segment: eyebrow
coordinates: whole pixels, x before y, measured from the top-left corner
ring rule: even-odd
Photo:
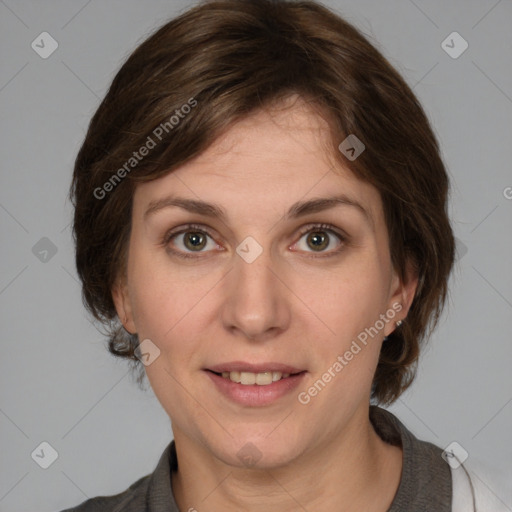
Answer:
[[[372,228],[374,227],[374,220],[369,211],[361,204],[355,200],[343,194],[334,196],[317,198],[305,201],[298,201],[291,206],[283,218],[286,220],[299,218],[314,213],[320,212],[341,205],[353,207],[359,211],[365,218]],[[171,196],[165,198],[150,202],[144,214],[145,219],[163,209],[171,207],[178,207],[193,213],[209,217],[218,218],[225,221],[227,216],[224,208],[217,204],[198,200]]]

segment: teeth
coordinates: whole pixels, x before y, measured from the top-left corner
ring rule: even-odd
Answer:
[[[290,373],[282,373],[278,371],[270,371],[258,373],[233,371],[231,372],[222,372],[222,377],[229,379],[234,382],[244,385],[268,385],[281,379],[289,377]]]

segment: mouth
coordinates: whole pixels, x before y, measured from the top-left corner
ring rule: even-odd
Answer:
[[[210,366],[205,370],[225,379],[232,382],[246,386],[250,386],[254,385],[261,386],[267,386],[272,384],[306,372],[306,370],[293,366],[276,362],[256,363],[251,363],[244,361],[234,361]]]
[[[204,369],[204,373],[209,379],[210,383],[214,384],[213,389],[232,402],[245,407],[254,407],[269,406],[274,403],[279,403],[286,395],[290,396],[304,381],[307,371],[294,369],[286,372],[278,370],[274,369],[254,371],[232,370],[217,368]],[[289,366],[282,369],[291,369]]]
[[[266,386],[271,384],[306,372],[305,370],[295,372],[267,371],[260,372],[240,371],[226,371],[218,372],[209,369],[205,370],[232,382],[247,386],[255,385],[260,386]]]

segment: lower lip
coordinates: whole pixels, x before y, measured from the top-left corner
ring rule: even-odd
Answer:
[[[270,404],[297,388],[303,379],[306,372],[293,375],[267,385],[245,385],[238,383],[232,381],[207,370],[207,374],[220,392],[233,401],[239,404],[247,406],[262,406]]]

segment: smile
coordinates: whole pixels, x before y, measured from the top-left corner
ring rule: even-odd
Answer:
[[[290,373],[284,373],[277,371],[269,371],[257,373],[247,372],[232,371],[230,372],[222,372],[222,377],[243,385],[252,385],[256,384],[261,386],[268,385],[272,383],[289,377]]]
[[[215,390],[228,399],[240,405],[252,407],[269,405],[277,401],[281,398],[293,392],[301,383],[308,371],[304,371],[297,373],[285,373],[277,371],[258,372],[258,373],[239,371],[225,371],[218,373],[208,369],[204,373],[210,378],[210,382],[213,382]]]

